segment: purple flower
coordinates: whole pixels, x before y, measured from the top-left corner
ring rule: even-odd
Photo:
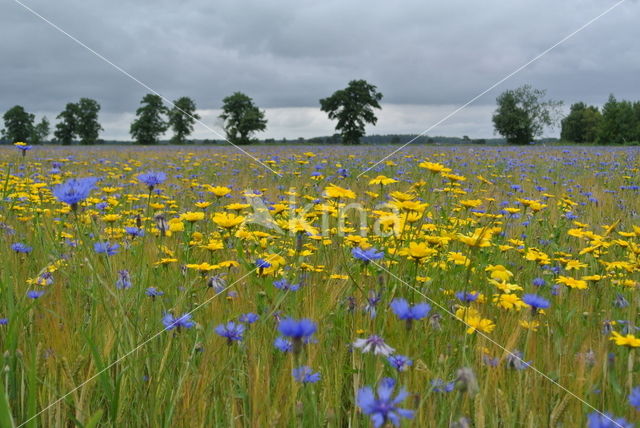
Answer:
[[[381,336],[372,335],[365,339],[359,338],[353,343],[353,347],[360,349],[362,353],[373,352],[375,356],[379,354],[381,355],[388,356],[394,353],[395,349],[386,344]]]
[[[311,340],[311,337],[315,332],[317,328],[315,323],[308,319],[295,320],[291,318],[287,318],[280,321],[278,328],[281,334],[293,339],[293,352],[296,354],[300,352],[302,348],[303,340],[307,343]]]
[[[28,297],[32,299],[37,299],[46,293],[42,290],[31,290],[27,292],[27,297]]]
[[[88,197],[94,186],[97,181],[97,178],[91,177],[86,177],[88,178],[71,179],[54,187],[52,190],[53,195],[59,200],[71,206],[74,211],[77,209],[77,205]]]
[[[164,292],[155,288],[156,287],[150,287],[146,289],[145,292],[146,295],[155,299],[155,297],[159,297],[165,294],[164,293]]]
[[[0,325],[7,325],[9,321],[8,318],[0,318]]]
[[[190,328],[196,324],[191,320],[192,316],[190,313],[186,313],[181,316],[177,318],[173,316],[173,315],[169,313],[165,313],[162,319],[162,322],[165,326],[166,330],[171,330],[175,328],[181,329],[182,328]]]
[[[455,293],[456,298],[465,303],[475,302],[478,298],[479,297],[479,293],[475,292],[465,292],[461,291]]]
[[[631,393],[628,397],[629,403],[638,410],[640,410],[640,387],[635,387],[631,392]]]
[[[245,313],[247,314],[243,314],[239,317],[239,321],[245,323],[250,324],[254,323],[260,318],[258,314],[252,313]]]
[[[352,256],[357,259],[362,261],[367,265],[370,261],[381,260],[384,256],[384,252],[379,251],[372,247],[366,250],[358,247],[352,249]]]
[[[623,418],[616,418],[609,413],[591,412],[588,416],[587,428],[633,428],[633,424],[630,423]]]
[[[293,343],[290,341],[282,337],[277,337],[274,342],[274,346],[279,350],[284,353],[289,352],[293,350]]]
[[[157,186],[161,184],[165,181],[167,177],[164,172],[148,171],[149,172],[138,174],[138,180],[143,183],[147,185],[150,191],[151,191]]]
[[[526,294],[522,296],[522,301],[531,307],[534,313],[541,309],[545,309],[550,307],[550,302],[544,298],[536,294]]]
[[[545,281],[543,278],[537,277],[539,278],[535,278],[532,283],[533,283],[534,286],[539,287],[544,286],[546,282]]]
[[[392,301],[390,305],[391,308],[398,318],[402,320],[419,320],[425,318],[431,310],[431,306],[427,303],[420,303],[410,306],[406,300],[402,298],[397,298]]]
[[[127,289],[131,287],[132,285],[130,275],[128,271],[126,270],[120,270],[118,273],[118,278],[116,282],[116,288],[121,289]]]
[[[137,227],[126,227],[125,229],[126,233],[130,235],[132,238],[144,236],[144,230]]]
[[[25,244],[18,242],[11,245],[11,249],[17,253],[21,253],[26,254],[30,253],[32,251],[32,247],[29,246]]]
[[[284,278],[273,282],[274,287],[281,290],[288,291],[296,291],[300,288],[299,284],[290,284],[287,279]]]
[[[378,428],[390,421],[394,426],[399,426],[401,418],[413,418],[414,412],[410,410],[399,408],[398,404],[405,400],[409,394],[404,389],[400,390],[395,398],[393,397],[394,385],[387,382],[380,382],[377,391],[377,399],[371,387],[364,387],[359,390],[357,396],[357,405],[361,408],[363,413],[370,416],[375,428]]]
[[[271,263],[261,258],[260,258],[255,261],[256,266],[260,269],[261,272],[264,269],[266,269],[272,266]]]
[[[294,339],[300,339],[311,336],[316,330],[316,324],[312,321],[308,319],[303,319],[297,320],[290,318],[286,318],[281,321],[278,328],[281,334],[285,336],[290,337]]]
[[[227,338],[228,344],[231,345],[235,341],[239,341],[243,340],[243,334],[245,330],[245,326],[243,324],[237,323],[231,321],[226,324],[221,324],[216,327],[215,330],[216,333],[221,336]]]
[[[314,372],[310,367],[306,366],[302,366],[297,368],[294,368],[292,372],[293,376],[296,381],[304,384],[309,383],[317,383],[320,379],[320,372]]]
[[[387,359],[390,365],[399,371],[406,371],[413,364],[412,360],[405,356],[401,355],[390,355]]]
[[[94,249],[96,253],[101,254],[106,254],[107,256],[111,256],[117,254],[119,248],[119,244],[111,244],[107,242],[96,242],[94,245]]]
[[[434,392],[447,393],[453,391],[455,387],[455,382],[446,382],[440,378],[436,378],[431,381],[431,385]]]

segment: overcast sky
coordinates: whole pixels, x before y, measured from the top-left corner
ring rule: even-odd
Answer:
[[[378,126],[368,128],[369,133],[419,133],[616,3],[608,0],[496,0],[388,1],[366,0],[283,1],[147,0],[125,1],[65,0],[19,0],[170,100],[185,95],[194,98],[207,125],[220,129],[216,117],[223,98],[235,91],[245,92],[266,110],[270,128],[260,137],[306,137],[333,134],[333,125],[319,110],[318,100],[345,86],[349,80],[363,78],[376,85],[385,96]],[[84,97],[96,98],[102,105],[103,138],[128,138],[128,127],[138,103],[147,90],[11,0],[1,0],[0,5],[0,111],[17,104],[52,120],[66,103]],[[601,105],[612,92],[619,98],[640,100],[640,3],[636,0],[627,1],[429,133],[435,135],[493,137],[491,118],[497,94],[525,83],[547,90],[550,98],[564,100],[566,104],[579,100]],[[195,138],[220,138],[198,124]]]

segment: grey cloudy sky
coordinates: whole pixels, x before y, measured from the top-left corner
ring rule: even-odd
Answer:
[[[369,133],[418,133],[614,4],[611,0],[482,0],[413,1],[341,0],[310,1],[176,0],[99,1],[91,0],[19,0],[171,100],[187,94],[194,98],[207,125],[220,126],[216,117],[222,98],[237,90],[245,92],[267,111],[269,131],[260,136],[293,138],[332,134],[333,126],[319,110],[318,101],[355,78],[363,78],[376,85],[385,96],[378,126],[368,128]],[[66,103],[84,96],[100,101],[105,138],[128,138],[128,126],[141,97],[148,91],[25,10],[13,0],[1,0],[0,5],[0,107],[2,111],[16,104],[53,119]],[[640,99],[640,2],[628,0],[608,14],[429,133],[433,135],[492,137],[491,115],[496,96],[505,89],[528,83],[548,90],[549,97],[570,103],[579,100],[601,105],[612,92],[619,98]],[[217,138],[209,131],[197,125],[196,138]]]

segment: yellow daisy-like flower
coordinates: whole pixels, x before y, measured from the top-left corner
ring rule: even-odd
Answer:
[[[230,213],[215,213],[212,217],[213,222],[220,227],[227,229],[231,229],[241,224],[245,221],[245,217]]]
[[[326,198],[341,199],[355,199],[356,195],[353,191],[337,186],[333,184],[328,185],[330,186],[325,187],[324,192]]]
[[[451,170],[452,169],[448,168],[441,164],[432,162],[431,162],[426,161],[421,163],[418,165],[421,169],[422,168],[426,169],[434,173],[450,172]]]
[[[390,184],[396,183],[399,181],[392,178],[387,177],[383,175],[380,175],[369,181],[369,185],[379,185],[384,186]]]
[[[613,331],[609,340],[614,341],[616,345],[630,347],[635,348],[640,347],[640,339],[631,334],[624,336],[615,331]]]
[[[466,331],[468,334],[472,334],[477,331],[484,333],[490,333],[494,330],[496,326],[492,320],[479,317],[480,316],[474,316],[464,319],[464,320],[468,327]]]
[[[559,276],[556,280],[558,284],[562,284],[568,286],[569,288],[576,289],[586,289],[588,288],[587,283],[585,280],[581,280],[570,277],[563,276]]]
[[[184,212],[180,217],[181,220],[187,221],[192,223],[194,222],[203,220],[205,216],[205,212]]]

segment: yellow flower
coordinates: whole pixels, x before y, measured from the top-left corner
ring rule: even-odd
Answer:
[[[459,201],[460,204],[465,207],[470,208],[475,208],[481,205],[483,200],[477,199],[474,200],[463,200]]]
[[[196,264],[188,264],[185,266],[189,269],[197,270],[201,273],[204,274],[219,267],[218,265],[212,265],[206,262],[202,262],[204,263]]]
[[[356,196],[354,192],[348,189],[343,188],[335,185],[331,183],[329,186],[325,187],[324,192],[326,198],[334,198],[355,199]]]
[[[612,335],[609,340],[614,341],[616,345],[621,346],[631,347],[635,348],[640,347],[640,339],[631,334],[624,336],[613,330]]]
[[[490,272],[491,272],[490,277],[495,280],[506,281],[510,279],[514,274],[508,270],[502,265],[490,265],[484,270]]]
[[[178,261],[178,259],[174,258],[161,258],[159,261],[155,262],[155,264],[156,266],[165,265],[172,263],[174,263]]]
[[[392,178],[387,177],[383,175],[380,175],[375,178],[369,181],[369,185],[375,185],[379,184],[383,186],[390,184],[396,183],[399,181]]]
[[[477,331],[485,333],[491,333],[496,327],[494,323],[489,319],[485,319],[478,316],[473,316],[467,318],[464,320],[468,327],[466,332],[468,334],[472,334]]]
[[[205,245],[202,245],[200,248],[206,249],[210,251],[214,251],[219,250],[224,248],[223,242],[215,240],[211,240],[213,241],[209,241],[209,243]]]
[[[205,216],[205,212],[186,212],[181,215],[181,220],[184,220],[192,223],[198,221],[203,220]]]
[[[222,228],[231,229],[243,223],[246,217],[236,215],[231,213],[215,213],[212,217],[212,221],[217,225]]]
[[[121,219],[121,215],[117,214],[108,214],[104,216],[103,215],[102,220],[106,223],[111,223]]]
[[[231,193],[231,189],[227,187],[223,186],[209,186],[206,188],[206,192],[207,191],[214,194],[215,196],[219,198],[225,196],[230,193]]]
[[[470,262],[470,260],[460,252],[449,252],[448,255],[447,261],[452,262],[457,265],[463,265],[468,266]]]
[[[587,289],[587,283],[586,281],[564,276],[559,276],[556,280],[558,284],[563,284],[573,289]]]
[[[537,332],[539,326],[541,326],[539,322],[535,320],[529,321],[524,320],[520,320],[519,322],[520,326],[526,329],[528,329],[534,332]]]
[[[500,294],[494,295],[493,302],[498,306],[508,310],[513,309],[519,310],[522,308],[527,306],[517,295],[513,294]]]
[[[427,257],[428,257],[437,253],[437,250],[434,249],[427,246],[425,242],[418,243],[414,242],[411,242],[406,250],[406,254],[411,258],[416,259],[414,260],[419,261]]]
[[[172,218],[168,223],[169,227],[169,231],[174,232],[179,232],[184,231],[184,223],[178,218]]]
[[[426,161],[421,163],[418,166],[422,168],[426,169],[434,173],[450,172],[452,170],[441,164]]]

